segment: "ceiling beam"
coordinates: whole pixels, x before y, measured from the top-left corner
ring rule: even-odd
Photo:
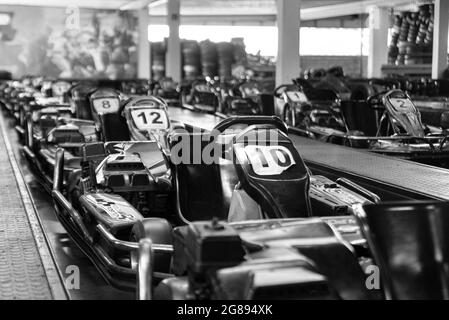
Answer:
[[[143,8],[148,6],[151,1],[152,0],[132,0],[125,4],[120,7],[119,10],[125,11],[128,10],[139,10]]]
[[[399,5],[410,4],[410,0],[365,0],[363,1],[355,1],[348,3],[337,4],[303,9],[301,11],[301,20],[305,21],[310,20],[316,20],[336,17],[360,14],[364,14],[369,12],[369,8],[373,6],[386,7],[393,7]]]

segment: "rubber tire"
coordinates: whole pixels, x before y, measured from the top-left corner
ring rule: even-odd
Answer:
[[[169,222],[165,219],[159,218],[144,218],[143,220],[136,223],[133,227],[131,233],[131,240],[138,243],[141,239],[148,238],[155,244],[160,244],[173,245],[173,229]],[[170,269],[172,255],[168,253],[154,253],[155,260],[154,267],[154,271],[169,273]],[[135,265],[135,261],[133,264]]]

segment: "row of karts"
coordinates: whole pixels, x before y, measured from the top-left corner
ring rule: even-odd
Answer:
[[[379,197],[348,179],[333,180],[312,174],[288,136],[286,124],[276,116],[230,114],[211,131],[200,130],[170,117],[170,110],[163,98],[146,94],[135,95],[145,85],[141,82],[52,81],[48,91],[40,80],[26,79],[22,81],[5,81],[0,86],[0,100],[5,110],[15,119],[16,129],[23,144],[23,153],[54,200],[57,217],[73,239],[111,285],[126,290],[135,290],[140,299],[367,299],[433,297],[444,295],[445,282],[439,267],[446,262],[444,249],[442,256],[423,254],[423,250],[437,250],[443,239],[435,238],[442,223],[431,229],[434,218],[442,222],[440,203],[415,204],[411,203],[379,204]],[[193,100],[191,107],[202,112],[200,100]],[[195,99],[197,83],[192,83],[189,94]],[[420,290],[404,290],[417,285]],[[416,218],[403,221],[408,214]],[[417,220],[421,229],[414,228]]]
[[[420,113],[407,93],[396,88],[395,82],[375,79],[363,84],[353,85],[354,89],[351,99],[343,100],[336,91],[315,88],[309,83],[301,79],[296,79],[294,84],[281,86],[276,89],[274,94],[276,98],[276,114],[282,117],[287,123],[296,128],[296,132],[306,136],[324,141],[367,150],[377,153],[439,166],[449,166],[449,149],[446,130],[449,126],[447,114],[442,113],[440,127],[422,124]],[[361,88],[370,88],[371,95],[361,100],[357,95]]]
[[[296,78],[291,84],[285,84],[275,88],[272,81],[233,81],[224,83],[213,79],[202,79],[178,88],[179,96],[177,105],[190,106],[193,110],[217,114],[224,117],[235,115],[277,115],[296,133],[310,138],[351,147],[400,158],[443,167],[449,167],[449,150],[447,135],[449,112],[441,112],[441,120],[438,126],[423,123],[419,111],[408,94],[400,89],[399,81],[377,79],[365,80],[353,80],[349,85],[341,84],[346,90],[338,92],[339,86]],[[174,90],[160,90],[161,96],[167,95]],[[174,88],[174,82],[165,80]]]

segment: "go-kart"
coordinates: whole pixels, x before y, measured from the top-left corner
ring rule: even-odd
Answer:
[[[282,231],[282,227],[290,223],[301,225],[308,221],[314,230],[313,223],[323,226],[334,250],[341,253],[342,260],[323,257],[322,262],[326,275],[333,277],[341,297],[366,297],[370,295],[363,288],[363,272],[354,254],[332,229],[320,220],[308,220],[315,216],[323,216],[344,234],[361,252],[365,250],[357,228],[350,216],[352,205],[358,203],[373,203],[379,200],[375,195],[346,180],[335,182],[319,176],[311,176],[286,133],[287,128],[278,118],[266,117],[234,117],[221,122],[212,133],[180,131],[174,131],[170,136],[170,161],[156,142],[117,142],[86,144],[83,149],[83,169],[62,187],[64,161],[63,150],[58,151],[55,172],[53,195],[60,219],[76,242],[80,245],[110,283],[121,288],[133,288],[138,269],[137,262],[142,259],[137,250],[139,240],[149,237],[154,243],[151,250],[155,252],[154,268],[149,275],[164,287],[173,275],[185,274],[185,260],[176,260],[185,254],[181,246],[194,240],[185,241],[183,227],[173,231],[171,227],[216,218],[221,221],[227,221],[243,228],[255,225],[258,230],[269,229]],[[162,191],[158,183],[164,181],[164,192],[174,191],[174,211],[164,206],[161,211],[144,209],[148,206],[156,205],[157,197],[138,196],[143,184],[135,182],[137,177],[154,192]],[[282,259],[287,260],[296,249],[274,247],[268,250],[276,254],[280,266]],[[221,251],[228,264],[235,260],[229,259],[234,252],[233,245],[224,243]],[[216,150],[213,163],[197,155],[197,151],[205,155],[206,150]],[[310,236],[292,231],[290,241],[304,236],[304,240]],[[208,253],[200,259],[215,259],[216,254]],[[147,283],[139,277],[139,291]],[[324,243],[317,235],[316,242],[317,248]],[[335,266],[343,261],[347,261],[351,269],[344,262],[339,269]],[[152,170],[165,177],[162,181]],[[182,277],[182,291],[187,288]]]
[[[340,100],[336,94],[330,90],[320,89],[315,89],[305,81],[296,80],[295,84],[288,84],[279,86],[274,90],[275,104],[275,114],[282,118],[289,126],[302,128],[306,128],[311,132],[330,129],[344,130],[345,126],[344,119],[341,115],[340,108]]]
[[[66,164],[64,168],[65,178],[80,168],[81,156],[81,148],[86,142],[107,141],[119,138],[119,140],[129,140],[129,134],[125,122],[119,114],[121,101],[120,94],[112,89],[96,89],[91,86],[75,86],[71,91],[70,105],[61,104],[35,105],[26,117],[24,154],[34,169],[47,191],[51,191],[53,177],[56,149],[61,148],[65,149]]]
[[[184,97],[184,101],[183,106],[190,108],[196,111],[211,113],[215,113],[216,111],[220,109],[220,101],[219,92],[205,80],[195,80],[191,85],[191,89],[189,93]]]
[[[170,199],[172,190],[171,176],[166,157],[156,141],[141,141],[137,142],[123,141],[125,142],[89,143],[81,146],[81,167],[68,177],[66,184],[64,184],[64,169],[67,165],[64,154],[65,150],[61,148],[56,152],[53,192],[57,217],[75,242],[91,260],[108,282],[120,289],[131,290],[135,287],[136,274],[135,270],[137,259],[136,254],[137,245],[134,239],[139,238],[150,230],[159,243],[169,242],[170,239],[163,239],[170,227],[165,220],[154,218],[160,216],[169,217],[171,210],[171,203]],[[169,258],[172,250],[171,246],[158,244],[155,249],[161,252],[157,267],[163,270],[168,269]],[[146,229],[139,229],[135,224],[141,220]],[[160,272],[155,277],[166,278],[167,274]]]
[[[257,96],[259,92],[252,96],[245,95],[242,86],[245,87],[248,83],[237,84],[229,82],[227,83],[218,83],[217,89],[220,93],[221,98],[220,113],[224,114],[228,116],[247,115],[259,115],[263,113],[259,104],[256,100],[259,100]]]
[[[367,299],[379,297],[379,292],[365,290],[365,276],[358,262],[364,251],[363,241],[353,219],[345,215],[351,212],[351,203],[372,203],[378,201],[376,196],[352,183],[352,191],[325,178],[311,176],[286,133],[286,127],[279,119],[266,117],[234,117],[224,121],[216,127],[216,136],[211,140],[220,145],[219,159],[215,164],[197,163],[182,163],[174,166],[177,209],[177,216],[188,225],[175,228],[172,234],[173,246],[172,271],[176,277],[164,279],[154,291],[154,299],[229,299],[324,298]],[[144,239],[140,242],[139,259],[139,293],[141,298],[152,298],[152,263],[157,264],[158,258],[152,254],[152,244]],[[172,163],[177,144],[187,140],[194,145],[194,134],[183,134],[172,136]],[[342,212],[335,211],[330,199],[341,206]],[[157,244],[149,231],[146,237]],[[357,247],[356,252],[342,237]],[[203,143],[201,151],[207,150],[208,143]],[[201,141],[212,141],[201,137]]]
[[[355,101],[341,104],[339,116],[344,124],[344,128],[339,128],[323,126],[295,127],[293,130],[297,133],[314,139],[368,150],[374,152],[423,163],[441,166],[449,166],[449,149],[446,145],[448,140],[445,128],[449,127],[443,120],[440,128],[422,124],[419,112],[410,98],[406,93],[400,90],[395,89],[384,93],[380,93],[370,97],[365,101]]]
[[[378,94],[368,99],[368,104],[374,107],[375,112],[380,116],[377,126],[376,137],[362,137],[370,142],[370,151],[412,160],[430,164],[444,165],[449,165],[449,147],[446,146],[448,138],[446,133],[442,129],[422,124],[420,113],[408,95],[400,90],[392,90],[384,94]],[[361,139],[353,137],[348,139]]]
[[[170,78],[163,78],[154,84],[153,95],[157,96],[163,99],[167,104],[169,106],[179,107],[182,106],[182,102],[181,89],[179,85]]]

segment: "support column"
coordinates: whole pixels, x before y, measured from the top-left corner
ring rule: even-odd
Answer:
[[[387,63],[388,59],[388,29],[390,25],[390,8],[373,6],[369,8],[369,48],[368,61],[367,74],[368,78],[378,78],[382,76],[381,71],[381,66]]]
[[[443,72],[447,66],[448,42],[449,1],[447,0],[435,0],[434,19],[433,43],[432,62],[432,78],[434,79],[441,78]]]
[[[278,38],[278,50],[276,66],[276,85],[287,84],[292,82],[292,79],[299,77],[300,73],[299,39],[300,17],[301,0],[277,0],[277,16]]]
[[[139,78],[144,79],[150,79],[151,75],[151,67],[150,63],[151,59],[150,44],[148,38],[149,15],[149,11],[147,6],[146,6],[138,11],[138,27],[139,31],[138,36],[138,71],[137,73]]]
[[[167,45],[166,66],[166,76],[173,78],[173,80],[179,82],[182,76],[181,69],[181,47],[179,35],[180,15],[180,0],[168,0],[167,5],[167,23],[169,27],[169,36]]]

